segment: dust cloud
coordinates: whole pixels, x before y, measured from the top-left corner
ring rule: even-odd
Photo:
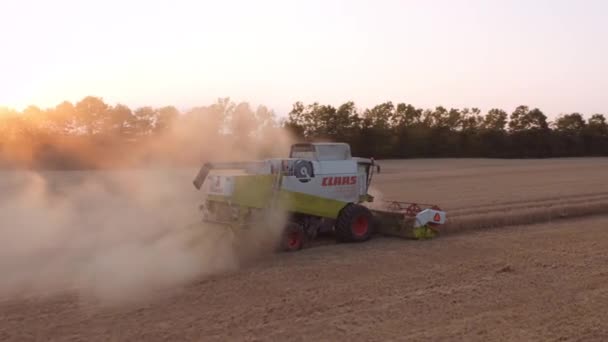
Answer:
[[[150,299],[159,291],[176,287],[206,276],[235,270],[258,256],[273,252],[280,235],[282,217],[271,217],[268,222],[248,231],[246,244],[225,228],[202,223],[198,207],[204,196],[191,185],[198,169],[191,167],[169,167],[165,164],[144,167],[88,171],[34,171],[14,170],[0,171],[0,300],[32,296],[49,296],[74,291],[83,297],[105,303],[118,304]],[[269,153],[284,153],[291,142],[289,136],[278,129],[271,135],[259,137],[242,149],[210,139],[211,135],[187,126],[180,127],[140,149],[154,155],[197,155],[199,161],[254,159]],[[142,164],[142,153],[133,153],[133,165]]]
[[[385,197],[383,193],[376,187],[370,185],[368,192],[370,195],[374,197],[374,198],[373,202],[366,202],[365,205],[366,206],[371,209],[380,210],[385,210],[387,209],[387,205],[385,201]]]

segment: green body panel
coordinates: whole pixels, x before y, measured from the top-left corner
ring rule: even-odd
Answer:
[[[273,196],[276,195],[277,205],[283,210],[298,213],[336,219],[341,209],[345,207],[348,203],[341,201],[298,192],[284,190],[274,191],[274,184],[276,181],[276,176],[272,175],[242,175],[234,176],[234,190],[231,197],[227,197],[219,195],[208,194],[207,201],[227,202],[241,207],[258,208],[258,209],[267,208],[272,204]]]
[[[236,203],[242,206],[256,208],[265,208],[269,204],[273,194],[273,184],[276,178],[272,175],[248,175],[246,176],[238,176],[234,177],[235,181],[233,194],[231,200]]]
[[[247,226],[247,218],[248,208],[262,209],[267,208],[274,208],[300,214],[336,219],[341,211],[348,203],[342,201],[299,192],[284,190],[276,190],[274,184],[279,184],[275,175],[240,175],[234,177],[234,190],[231,197],[209,194],[206,200],[211,201],[228,203],[240,207],[237,220],[231,219],[228,224],[234,228]],[[415,218],[409,217],[404,217],[403,213],[372,209],[376,224],[376,232],[383,235],[394,236],[419,240],[433,238],[438,232],[429,226],[414,227]],[[364,195],[359,198],[361,202],[372,202],[374,198],[369,195]]]
[[[271,201],[273,193],[273,183],[276,179],[271,175],[246,175],[244,176],[234,176],[234,188],[232,196],[228,197],[220,195],[212,194],[207,194],[207,200],[211,201],[231,203],[232,204],[244,207],[257,208],[259,209],[268,207]]]
[[[341,209],[345,207],[348,203],[337,200],[311,195],[303,193],[280,190],[278,198],[282,206],[283,204],[288,211],[304,214],[329,218],[337,218]]]

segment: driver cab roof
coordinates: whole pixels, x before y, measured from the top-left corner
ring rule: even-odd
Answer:
[[[298,143],[291,146],[290,158],[300,158],[322,160],[348,160],[352,158],[349,144],[343,143],[320,142],[318,143]]]

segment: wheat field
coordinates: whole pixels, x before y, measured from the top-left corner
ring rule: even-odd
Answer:
[[[123,171],[118,174],[77,172],[67,173],[56,172],[33,178],[7,173],[0,182],[3,244],[0,266],[4,275],[0,288],[0,339],[20,341],[34,340],[109,341],[212,340],[351,341],[420,340],[608,340],[605,309],[608,299],[607,277],[608,221],[608,158],[521,160],[448,159],[380,161],[383,170],[372,182],[378,198],[436,204],[447,212],[449,222],[436,240],[414,241],[379,237],[363,244],[325,244],[296,253],[264,255],[253,262],[240,263],[205,234],[196,254],[185,253],[173,229],[195,217],[198,194],[191,187],[191,170],[142,172]],[[80,291],[77,286],[92,281],[101,292]],[[97,231],[94,235],[82,234],[82,230]],[[129,300],[144,292],[140,301]]]

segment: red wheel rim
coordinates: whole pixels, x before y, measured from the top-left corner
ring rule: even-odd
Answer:
[[[353,225],[353,234],[359,237],[366,235],[368,231],[369,227],[369,221],[367,217],[362,215],[358,217],[355,221]]]
[[[293,249],[298,247],[300,243],[301,239],[300,234],[297,232],[293,232],[288,235],[288,239],[287,244],[290,249]]]

